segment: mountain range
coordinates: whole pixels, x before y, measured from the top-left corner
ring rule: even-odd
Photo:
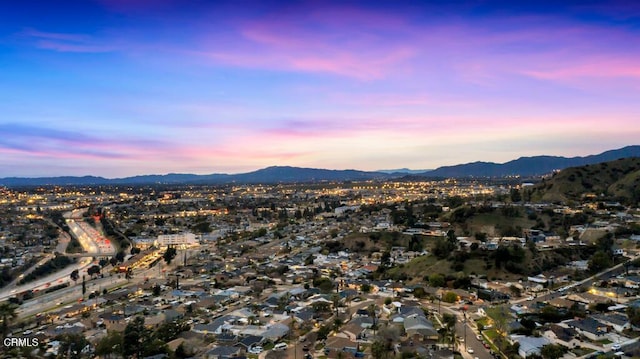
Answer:
[[[516,176],[527,177],[547,174],[556,170],[632,157],[640,157],[640,146],[635,145],[583,157],[536,156],[532,157],[522,157],[505,163],[479,162],[440,167],[432,171],[418,172],[407,169],[372,171],[318,169],[283,166],[274,166],[243,174],[210,174],[206,175],[184,174],[148,175],[111,179],[93,176],[74,177],[70,176],[32,178],[10,177],[0,179],[0,185],[12,187],[19,186],[62,185],[117,185],[124,184],[133,185],[156,184],[214,184],[237,183],[299,183],[329,181],[348,181],[383,180],[411,176],[411,178],[454,178],[474,177],[479,178]]]
[[[581,166],[631,157],[640,157],[640,146],[636,145],[608,151],[599,154],[582,157],[539,156],[529,157],[521,157],[515,160],[500,164],[491,162],[476,162],[451,166],[441,167],[427,173],[425,175],[436,177],[453,177],[457,178],[466,177],[498,177],[517,176],[526,177],[546,174],[569,167]]]

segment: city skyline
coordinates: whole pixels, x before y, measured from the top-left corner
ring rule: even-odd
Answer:
[[[41,2],[3,3],[0,46],[2,113],[0,120],[0,176],[38,177],[68,175],[95,175],[109,178],[162,173],[242,173],[274,165],[338,169],[377,170],[391,168],[427,169],[481,160],[501,163],[523,156],[548,155],[575,157],[636,144],[640,134],[640,81],[640,6],[623,2],[556,5],[492,2],[439,5],[427,3],[322,3],[316,2],[222,3],[163,1],[106,1],[68,2],[64,7]]]

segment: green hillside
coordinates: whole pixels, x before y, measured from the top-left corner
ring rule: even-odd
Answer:
[[[557,201],[578,200],[585,197],[594,196],[608,200],[613,200],[636,205],[640,200],[640,158],[627,158],[608,162],[564,169],[552,177],[534,186],[531,193],[531,200],[536,201]]]

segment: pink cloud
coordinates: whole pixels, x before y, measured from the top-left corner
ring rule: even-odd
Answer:
[[[414,52],[412,46],[389,42],[388,31],[394,27],[385,27],[385,24],[401,24],[401,20],[394,20],[394,15],[387,15],[387,21],[381,21],[385,17],[380,14],[349,9],[353,16],[347,21],[336,21],[332,11],[321,8],[311,12],[297,11],[279,11],[251,20],[240,20],[235,23],[236,33],[227,33],[226,37],[215,34],[214,30],[205,31],[202,49],[195,52],[221,63],[233,66],[280,70],[297,72],[326,73],[366,80],[385,78],[394,72],[402,71],[402,64],[413,56]],[[347,18],[343,14],[341,19]]]
[[[615,58],[607,59],[603,59],[598,56],[597,57],[584,59],[582,63],[577,63],[570,65],[562,64],[553,68],[525,71],[525,74],[536,78],[552,80],[563,80],[579,78],[636,78],[640,77],[640,64],[638,64],[639,59],[632,60]]]
[[[61,33],[51,32],[44,32],[32,29],[28,29],[22,33],[24,35],[35,40],[34,45],[39,48],[61,52],[92,53],[110,52],[116,50],[116,46],[105,44],[91,36],[84,34]]]
[[[41,31],[34,29],[27,29],[22,32],[23,35],[40,39],[57,40],[77,42],[89,41],[90,37],[84,34],[73,34],[67,33],[47,32]]]
[[[92,45],[84,44],[75,44],[65,43],[50,41],[37,41],[36,46],[42,49],[52,50],[60,52],[92,53],[109,52],[114,50],[116,48],[109,46]]]

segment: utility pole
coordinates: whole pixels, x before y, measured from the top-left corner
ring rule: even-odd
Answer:
[[[467,349],[467,334],[466,336],[467,330],[467,319],[466,315],[467,307],[466,304],[463,308],[463,314],[464,318],[463,322],[464,332],[464,346],[465,352]]]
[[[464,313],[464,318],[463,322],[464,330],[464,340],[465,352],[467,349],[467,334],[466,336],[467,330],[467,324],[466,313]]]

